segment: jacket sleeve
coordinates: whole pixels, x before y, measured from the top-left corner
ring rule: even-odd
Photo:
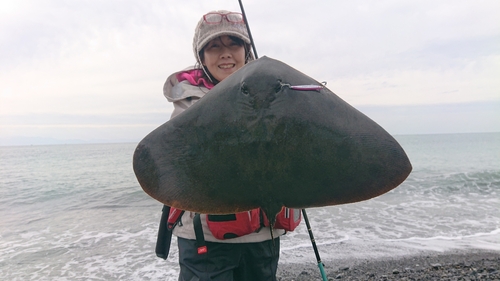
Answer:
[[[166,81],[163,88],[163,92],[168,101],[174,103],[174,110],[172,113],[171,118],[176,116],[185,110],[196,102],[208,92],[207,88],[200,86],[195,86],[191,85],[188,81],[179,82],[175,76],[180,72],[176,72],[169,76]]]
[[[188,97],[190,98],[181,99],[173,102],[174,107],[174,111],[172,113],[171,118],[175,117],[176,116],[185,110],[199,100],[199,98],[197,97]]]

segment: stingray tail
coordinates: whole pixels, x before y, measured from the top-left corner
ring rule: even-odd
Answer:
[[[273,252],[275,255],[278,254],[277,251],[276,243],[274,235],[274,227],[276,222],[276,218],[277,214],[281,211],[282,207],[280,205],[279,209],[271,207],[269,208],[262,208],[263,211],[265,215],[268,219],[269,224],[270,234],[272,242]]]
[[[269,230],[270,228],[270,234],[273,245],[273,249],[275,250],[276,246],[275,248],[274,232],[274,227],[275,221],[271,222],[270,220]]]
[[[275,257],[278,253],[279,254],[277,250],[276,243],[274,235],[274,231],[275,219],[273,219],[272,223],[270,219],[269,224],[270,233],[272,244],[272,252]]]

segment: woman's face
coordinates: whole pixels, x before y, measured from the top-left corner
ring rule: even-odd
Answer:
[[[208,70],[214,78],[220,81],[226,78],[240,68],[245,65],[245,51],[244,46],[240,45],[234,41],[229,36],[223,35],[208,42],[204,49],[203,65],[207,67]]]

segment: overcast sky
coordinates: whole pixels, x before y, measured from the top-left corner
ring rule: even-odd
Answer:
[[[244,4],[259,56],[268,56],[282,61],[320,81],[327,81],[328,88],[377,122],[393,135],[402,134],[500,132],[500,0],[400,1],[244,0]],[[159,1],[137,0],[120,1],[88,0],[0,0],[0,144],[31,144],[83,142],[137,142],[152,130],[168,120],[173,108],[162,95],[162,87],[167,76],[194,63],[192,39],[196,23],[205,12],[218,9],[239,11],[238,0],[205,0]]]

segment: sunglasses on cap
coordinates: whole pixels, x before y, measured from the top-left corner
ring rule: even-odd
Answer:
[[[225,14],[213,12],[212,13],[208,13],[203,16],[204,20],[207,24],[217,24],[221,23],[224,18],[229,22],[232,23],[244,23],[244,21],[243,17],[241,13],[232,12]]]

